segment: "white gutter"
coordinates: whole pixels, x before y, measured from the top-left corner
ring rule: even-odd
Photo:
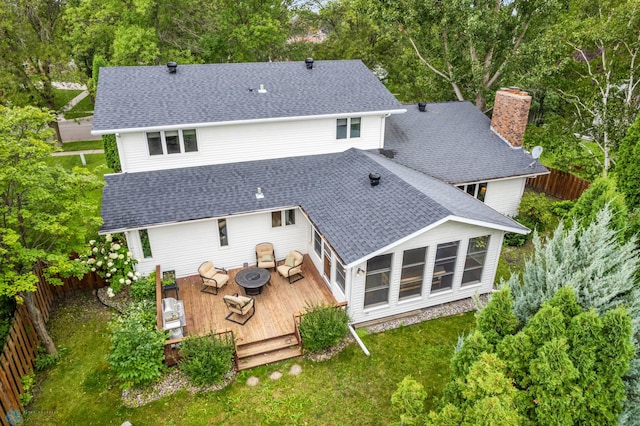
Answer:
[[[101,135],[119,133],[126,133],[145,132],[167,130],[187,129],[205,127],[213,127],[229,125],[251,124],[262,123],[290,121],[296,121],[321,119],[336,118],[371,116],[376,116],[380,115],[405,113],[407,109],[398,109],[393,110],[345,113],[339,113],[318,115],[287,117],[263,118],[256,119],[238,120],[215,122],[193,123],[174,125],[152,126],[148,127],[130,128],[115,129],[95,130],[91,130],[91,135]]]
[[[175,225],[208,221],[216,221],[220,219],[223,219],[260,214],[277,210],[300,209],[302,210],[300,206],[287,206],[283,207],[278,207],[261,209],[248,212],[244,212],[222,216],[216,216],[190,220],[166,222],[149,225],[126,228],[120,228],[107,231],[99,231],[98,234],[103,235],[122,232],[135,231],[146,229],[160,228]]]
[[[363,257],[346,265],[345,268],[352,268],[380,254],[382,254],[403,243],[448,221],[455,221],[467,224],[475,225],[507,232],[512,232],[522,234],[528,234],[530,230],[524,230],[507,226],[500,225],[487,222],[469,219],[453,215],[450,215],[419,230],[402,238]]]
[[[366,356],[370,356],[370,352],[369,351],[364,344],[357,334],[352,324],[349,324],[348,328],[355,340],[359,345],[365,354]]]

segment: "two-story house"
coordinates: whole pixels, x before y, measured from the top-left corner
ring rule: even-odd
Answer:
[[[216,265],[233,268],[255,263],[255,244],[265,241],[274,242],[276,258],[283,259],[292,248],[308,256],[337,300],[347,302],[349,314],[355,323],[386,317],[491,291],[505,231],[523,233],[529,231],[507,216],[515,214],[526,178],[547,171],[523,149],[509,145],[484,115],[468,103],[427,104],[424,113],[415,105],[402,106],[361,61],[308,61],[300,62],[128,67],[102,68],[100,75],[92,134],[115,134],[123,173],[107,175],[102,204],[103,233],[123,232],[143,274],[151,272],[157,264],[176,271],[178,277],[194,275],[202,261],[213,260]],[[519,103],[528,96],[510,92]],[[509,127],[507,133],[520,131]]]

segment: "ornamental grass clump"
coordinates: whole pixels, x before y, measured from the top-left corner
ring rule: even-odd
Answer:
[[[299,327],[303,345],[306,351],[315,352],[326,349],[338,343],[348,332],[349,317],[344,309],[338,309],[329,305],[314,305],[307,308],[306,312],[302,317],[301,322]]]
[[[221,382],[232,368],[232,364],[234,355],[234,346],[230,338],[211,334],[204,336],[191,336],[182,342],[179,353],[182,358],[179,364],[180,369],[185,373],[193,383],[199,386],[211,385]]]
[[[132,254],[128,249],[124,240],[117,235],[109,234],[105,236],[101,236],[96,240],[91,240],[89,253],[82,257],[82,260],[89,266],[90,270],[96,272],[107,281],[110,283],[110,296],[119,292],[125,285],[129,285],[133,282],[138,280],[140,274],[134,271],[134,267],[137,262],[132,256]]]

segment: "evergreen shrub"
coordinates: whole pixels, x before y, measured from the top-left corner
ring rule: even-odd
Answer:
[[[182,342],[179,353],[182,358],[179,364],[180,369],[187,375],[194,384],[202,386],[218,383],[224,379],[226,374],[231,370],[234,353],[234,345],[230,338],[213,335],[205,336],[191,336]]]
[[[107,166],[117,173],[122,171],[118,153],[117,145],[115,135],[110,134],[108,135],[104,135],[102,136],[105,155],[105,159]]]
[[[312,352],[320,351],[334,345],[348,333],[348,325],[350,320],[345,310],[336,308],[329,305],[314,305],[307,308],[306,312],[302,317],[300,325],[300,333],[303,345],[306,350]]]

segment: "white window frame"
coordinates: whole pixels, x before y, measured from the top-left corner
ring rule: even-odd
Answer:
[[[477,182],[461,185],[457,185],[456,187],[466,193],[483,202],[485,200],[488,183],[486,182]],[[484,191],[481,189],[484,188]]]
[[[296,225],[297,218],[296,211],[298,209],[288,209],[277,211],[271,211],[271,228],[279,228],[285,226],[292,226]],[[292,211],[293,217],[293,223],[287,223],[287,213]],[[274,216],[277,216],[278,212],[280,215],[280,222],[278,225],[274,225]]]
[[[141,257],[144,259],[152,259],[153,257],[153,251],[151,247],[151,244],[149,236],[148,231],[147,229],[141,229],[139,230],[138,231],[138,237],[140,245],[140,249]],[[143,233],[146,234],[146,240],[148,243],[149,255],[148,257],[145,253],[145,244],[143,241]]]
[[[361,137],[362,129],[362,117],[344,117],[336,119],[336,140],[350,139],[359,138]],[[338,132],[339,124],[340,120],[346,120],[346,129],[345,136],[341,138]],[[359,121],[358,134],[354,136],[354,132],[352,128],[353,123],[352,122],[354,119]]]
[[[169,156],[191,154],[199,152],[198,135],[197,129],[194,128],[192,129],[168,130],[164,131],[146,132],[145,134],[148,157],[152,157]],[[178,136],[180,152],[173,153],[169,154],[168,151],[166,136],[166,132],[177,132]],[[160,135],[162,151],[162,154],[151,154],[149,144],[149,140],[148,135],[154,133],[159,133]],[[194,131],[196,140],[196,150],[187,152],[185,151],[184,136],[184,131]]]
[[[482,277],[484,273],[491,236],[491,234],[470,238],[467,244],[467,252],[465,258],[465,262],[461,282],[461,287],[468,286],[482,282]],[[465,281],[465,273],[478,269],[480,270],[480,279]],[[485,239],[483,248],[479,249],[477,248],[473,252],[472,242],[475,240],[479,240],[484,238]],[[477,258],[480,254],[482,257],[482,262],[478,265],[469,266],[470,260],[477,262]]]

